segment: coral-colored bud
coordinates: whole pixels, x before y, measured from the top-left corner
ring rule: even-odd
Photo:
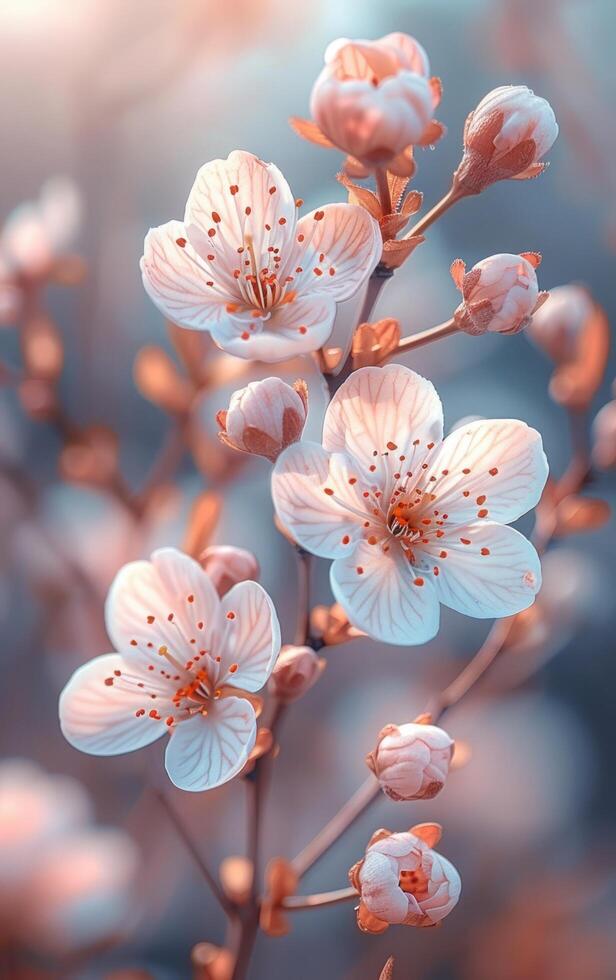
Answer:
[[[408,723],[400,726],[389,724],[379,733],[375,750],[367,756],[366,761],[378,779],[384,792],[393,800],[433,799],[443,787],[448,774],[449,766],[453,754],[454,742],[447,733],[440,728],[429,724]]]
[[[339,603],[334,603],[331,607],[320,605],[313,608],[311,612],[310,621],[311,633],[321,639],[324,646],[330,646],[348,642],[353,639],[367,635],[350,624],[347,614]]]
[[[604,470],[616,468],[616,400],[607,403],[598,413],[594,420],[592,428],[593,440],[592,458],[595,463],[600,469]]]
[[[429,63],[425,51],[413,37],[397,32],[375,41],[340,39],[330,44],[325,53],[325,65],[312,90],[310,106],[312,115],[317,124],[316,132],[359,162],[368,170],[385,166],[397,173],[401,167],[407,177],[410,157],[405,153],[411,145],[432,142],[441,135],[442,128],[431,120],[433,111],[440,98],[440,86],[429,78]]]
[[[275,376],[250,384],[232,395],[228,410],[219,412],[216,418],[221,428],[219,436],[224,443],[237,450],[263,456],[274,462],[283,449],[300,439],[306,421],[308,408],[308,392],[306,383],[300,379],[291,386]]]
[[[326,661],[318,656],[311,647],[290,645],[283,647],[273,671],[270,682],[271,688],[279,700],[286,702],[291,702],[303,696],[318,680],[326,665]]]
[[[222,598],[234,585],[247,580],[257,580],[260,573],[259,563],[254,555],[248,550],[232,546],[210,546],[200,555],[200,563],[209,576],[218,593]]]
[[[466,273],[463,261],[459,259],[452,264],[451,273],[455,283],[463,294],[463,301],[455,312],[454,318],[458,328],[472,335],[482,334],[487,331],[511,334],[519,332],[527,326],[531,317],[548,295],[539,293],[535,269],[542,258],[535,253],[511,254],[503,253],[484,258]]]
[[[559,131],[553,110],[546,100],[537,96],[526,86],[505,85],[490,91],[467,117],[464,133],[464,155],[455,176],[455,185],[466,194],[478,193],[491,184],[502,179],[524,179],[537,176],[548,166],[540,161],[556,140]]]
[[[590,295],[584,287],[576,284],[568,284],[550,290],[549,298],[535,314],[528,326],[527,334],[537,346],[541,348],[554,362],[559,364],[575,359],[578,342],[584,327],[594,310],[594,304]]]
[[[362,931],[377,933],[384,931],[391,923],[423,927],[433,926],[447,916],[458,902],[461,890],[461,882],[457,871],[449,861],[431,848],[440,838],[440,828],[435,824],[420,824],[403,833],[392,833],[384,829],[374,834],[367,848],[364,859],[352,867],[349,873],[350,880],[361,896],[357,914],[358,925]]]
[[[211,943],[201,942],[193,947],[191,958],[194,971],[194,980],[230,980],[233,971],[234,957],[230,950],[218,947]]]

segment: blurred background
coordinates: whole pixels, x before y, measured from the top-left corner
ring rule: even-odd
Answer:
[[[289,115],[307,116],[310,89],[329,41],[340,36],[375,38],[397,29],[418,37],[445,89],[438,115],[449,131],[435,150],[419,151],[415,180],[429,207],[444,193],[460,155],[464,117],[488,90],[503,83],[524,83],[551,101],[562,130],[547,173],[536,181],[500,183],[447,213],[382,294],[376,314],[398,316],[405,334],[446,320],[457,300],[448,265],[459,255],[470,265],[495,252],[541,251],[540,286],[583,282],[615,322],[616,204],[613,47],[616,8],[611,0],[265,0],[79,0],[0,0],[0,225],[25,220],[28,263],[39,240],[29,201],[48,216],[54,268],[30,313],[37,345],[25,348],[10,320],[24,298],[0,281],[0,507],[1,729],[4,760],[0,767],[0,977],[190,978],[190,951],[197,942],[223,943],[224,920],[149,786],[160,777],[162,747],[110,760],[80,755],[62,739],[57,720],[57,694],[77,665],[108,649],[101,608],[115,570],[160,544],[233,544],[254,550],[289,640],[295,616],[294,554],[272,525],[268,463],[234,458],[216,441],[214,417],[236,387],[272,369],[248,368],[168,328],[142,288],[138,265],[146,229],[181,215],[198,166],[239,147],[276,162],[308,209],[345,196],[335,177],[342,157],[301,141],[288,127]],[[379,938],[359,933],[351,905],[294,914],[292,932],[282,939],[259,938],[251,976],[254,980],[375,979],[389,954],[396,955],[396,980],[607,980],[616,975],[613,740],[615,543],[613,523],[557,542],[545,560],[541,640],[512,650],[475,694],[448,716],[445,727],[464,747],[465,764],[456,768],[443,794],[432,803],[394,804],[383,798],[305,879],[304,892],[339,888],[377,826],[398,830],[435,818],[446,828],[440,850],[461,870],[464,896],[440,930],[391,929]],[[384,724],[411,720],[479,646],[489,625],[444,611],[441,633],[429,646],[407,650],[360,640],[327,649],[328,671],[285,721],[266,823],[266,854],[295,855],[365,777],[364,757]],[[541,430],[553,473],[563,472],[570,454],[566,416],[548,395],[551,362],[523,336],[455,337],[405,360],[436,383],[450,427],[464,415],[520,418]],[[210,866],[243,851],[243,786],[237,781],[207,795],[171,794]],[[325,562],[315,578],[315,601],[331,603]],[[593,495],[613,500],[614,480],[605,474],[595,477]],[[309,425],[317,432],[325,403],[315,384]],[[592,412],[609,398],[613,361]],[[18,364],[30,357],[30,384],[21,384]]]

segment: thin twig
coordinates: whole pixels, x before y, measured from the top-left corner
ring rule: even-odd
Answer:
[[[458,332],[458,329],[453,318],[447,321],[410,336],[400,339],[397,348],[388,356],[393,357],[423,346]]]
[[[292,911],[332,905],[350,901],[359,898],[357,890],[351,886],[342,889],[304,896],[295,895],[286,897],[281,904],[285,910]]]
[[[195,844],[186,826],[165,792],[155,788],[154,792],[159,802],[166,812],[170,820],[191,856],[199,868],[212,893],[226,914],[231,918],[237,914],[235,906],[227,897],[216,879],[210,870]]]
[[[449,209],[466,195],[458,188],[453,185],[442,199],[417,223],[405,237],[410,238],[422,234]]]
[[[298,581],[297,617],[294,643],[299,646],[309,645],[310,637],[310,589],[312,564],[313,560],[312,555],[299,546],[296,546]]]

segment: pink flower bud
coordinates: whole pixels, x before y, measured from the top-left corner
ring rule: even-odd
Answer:
[[[245,388],[234,392],[227,411],[217,413],[217,421],[221,428],[220,439],[231,447],[241,451],[263,456],[273,462],[286,447],[300,439],[307,418],[308,404],[308,392],[306,383],[300,379],[290,386],[279,378],[272,377],[251,383]]]
[[[367,757],[366,762],[375,774],[386,794],[395,800],[431,799],[439,793],[445,782],[453,752],[454,742],[447,733],[438,727],[427,724],[408,723],[401,726],[387,725],[379,734],[375,750]]]
[[[464,155],[456,174],[456,183],[467,193],[478,193],[495,181],[508,178],[523,179],[538,176],[547,165],[539,162],[555,142],[559,131],[553,110],[546,100],[537,96],[526,86],[507,85],[496,88],[487,94],[467,119],[464,132]]]
[[[423,927],[435,925],[449,914],[458,902],[461,890],[461,882],[458,873],[451,863],[431,848],[440,838],[440,827],[436,824],[422,824],[414,827],[408,832],[392,833],[384,829],[375,833],[368,846],[364,859],[351,869],[349,875],[351,882],[359,893],[358,924],[363,931],[376,933],[384,931],[391,923]]]
[[[289,646],[283,647],[273,671],[270,683],[274,693],[281,701],[290,702],[302,697],[317,681],[325,667],[326,661],[318,656],[312,648],[307,646]]]
[[[556,363],[565,363],[576,357],[577,345],[583,329],[594,309],[594,304],[587,290],[582,285],[570,284],[551,289],[549,298],[533,317],[527,328],[528,336]]]
[[[440,96],[440,87],[429,79],[429,62],[425,51],[415,39],[402,33],[393,33],[375,41],[341,39],[330,44],[325,53],[325,65],[313,88],[311,98],[311,112],[322,133],[336,146],[360,161],[367,169],[389,165],[410,146],[437,139],[440,132],[431,123],[432,114]]]
[[[256,558],[250,551],[232,546],[210,546],[200,555],[200,563],[209,576],[218,593],[222,598],[234,585],[247,580],[257,581],[260,571],[259,564]]]
[[[520,331],[526,327],[532,315],[547,298],[547,293],[539,294],[535,269],[541,261],[541,256],[536,253],[523,253],[519,255],[503,253],[491,256],[480,261],[469,272],[465,272],[465,265],[459,258],[452,264],[451,271],[453,280],[462,293],[463,301],[455,312],[454,318],[458,328],[472,335],[482,334],[487,331],[512,334]]]
[[[616,468],[616,401],[610,401],[601,408],[594,420],[592,428],[593,438],[592,458],[595,463],[600,469],[604,470]]]

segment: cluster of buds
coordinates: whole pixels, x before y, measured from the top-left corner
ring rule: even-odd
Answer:
[[[548,165],[540,161],[555,142],[559,132],[554,113],[549,103],[525,86],[505,85],[490,91],[467,117],[464,132],[464,154],[454,177],[454,186],[463,194],[477,194],[491,184],[503,179],[526,179],[538,176]]]
[[[275,376],[250,384],[232,395],[228,409],[217,413],[217,420],[220,427],[219,437],[226,445],[243,452],[263,456],[273,463],[286,447],[300,439],[306,422],[308,410],[308,389],[304,380],[298,380],[291,386]]]
[[[428,57],[422,46],[411,36],[397,32],[373,41],[340,39],[329,45],[325,53],[325,65],[312,90],[310,105],[313,121],[293,120],[294,129],[304,137],[322,145],[338,148],[349,155],[346,168],[355,176],[361,176],[380,168],[400,176],[411,176],[415,168],[412,151],[414,145],[426,146],[434,143],[444,132],[443,127],[431,117],[441,98],[440,80],[431,77]]]
[[[461,259],[455,260],[451,267],[451,274],[455,284],[462,294],[463,300],[454,313],[454,321],[458,329],[472,335],[480,335],[487,331],[509,334],[518,333],[528,325],[533,315],[547,299],[548,294],[539,292],[535,270],[541,262],[541,256],[533,251],[517,255],[504,253],[491,256],[480,261],[467,272]]]
[[[393,924],[426,927],[435,926],[450,913],[459,900],[461,889],[460,876],[451,863],[433,849],[441,837],[441,829],[438,824],[427,823],[414,826],[408,832],[394,833],[387,830],[378,830],[372,837],[367,847],[364,858],[350,869],[349,880],[360,896],[357,917],[359,928],[366,932],[381,933]]]

